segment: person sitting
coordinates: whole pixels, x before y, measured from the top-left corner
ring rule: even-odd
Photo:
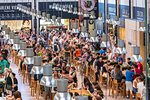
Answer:
[[[138,69],[142,70],[140,71],[143,72],[143,65],[140,63],[142,62],[138,62]]]
[[[127,58],[127,65],[132,66],[133,64],[131,60],[131,58]]]
[[[87,76],[86,78],[85,76],[84,81],[82,84],[83,85],[83,89],[90,91],[89,92],[89,93],[93,93],[94,91],[93,86],[90,82]]]
[[[12,80],[13,84],[12,88],[13,92],[12,90],[13,93],[17,91],[18,91],[18,81],[16,77],[15,78],[15,73],[12,73]]]
[[[111,72],[111,77],[117,80],[119,83],[122,82],[123,77],[124,77],[121,70],[120,69],[120,65],[115,65],[114,71],[113,69]]]
[[[78,60],[81,58],[81,53],[79,47],[77,46],[74,52],[75,56],[75,59]]]
[[[54,73],[54,79],[60,79],[60,77],[57,71],[52,72]]]
[[[69,75],[68,82],[73,83],[71,82],[77,83],[77,78],[75,70],[75,67],[71,67]]]
[[[8,61],[4,59],[3,55],[0,55],[0,62],[1,72],[0,73],[4,73],[4,69],[6,68],[10,68],[9,67]]]
[[[15,100],[22,100],[21,93],[22,92],[17,91],[13,93],[13,96]]]
[[[137,94],[138,92],[139,94],[140,92],[142,99],[145,94],[142,92],[146,92],[144,90],[145,86],[144,85],[144,79],[143,78],[139,78],[138,80],[137,87]]]

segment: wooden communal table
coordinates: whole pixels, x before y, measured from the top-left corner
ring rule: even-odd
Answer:
[[[72,90],[68,90],[68,92],[74,93],[77,92],[80,96],[82,92],[82,95],[90,95],[90,93],[86,90],[82,89],[82,90],[75,89],[75,90],[70,89]]]

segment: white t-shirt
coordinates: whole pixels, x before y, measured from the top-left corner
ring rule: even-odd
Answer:
[[[144,82],[139,82],[138,84],[137,82],[138,93],[142,94],[141,95],[142,97],[144,87],[145,87],[143,83]]]

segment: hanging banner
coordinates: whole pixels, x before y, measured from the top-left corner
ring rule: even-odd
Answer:
[[[0,20],[20,20],[31,19],[32,17],[31,16],[26,14],[22,12],[17,9],[17,5],[20,4],[31,8],[31,3],[27,2],[29,3],[0,3]]]
[[[99,7],[98,5],[99,9],[99,13],[102,13],[103,19],[104,17],[104,0],[99,0]]]

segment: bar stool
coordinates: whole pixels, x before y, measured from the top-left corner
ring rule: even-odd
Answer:
[[[121,83],[117,83],[119,82],[115,79],[113,79],[112,84],[112,95],[114,98],[114,91],[116,91],[116,95],[115,97],[116,99],[118,95],[120,92],[123,96],[123,89],[118,88],[121,86]]]
[[[40,92],[40,86],[39,81],[36,81],[37,86],[36,91],[36,99],[39,100]]]
[[[141,94],[140,93],[136,93],[136,100],[142,100]]]
[[[104,85],[102,84],[107,84],[107,77],[103,77],[101,70],[99,76],[100,76],[99,81],[101,87]],[[104,74],[104,73],[103,72],[103,74]]]
[[[36,85],[37,82],[33,79],[31,79],[31,96],[34,96],[34,92],[35,94],[36,92],[37,83]]]

